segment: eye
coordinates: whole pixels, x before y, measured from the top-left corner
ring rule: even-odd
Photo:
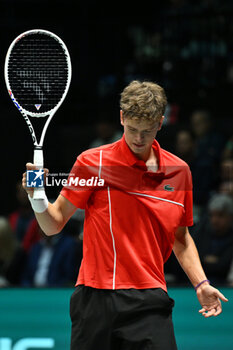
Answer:
[[[132,132],[135,132],[136,130],[132,128],[128,127],[128,130]]]
[[[154,130],[146,130],[142,133],[147,134],[153,133],[151,132]]]

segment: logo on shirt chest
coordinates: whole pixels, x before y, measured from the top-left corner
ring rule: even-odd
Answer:
[[[174,186],[173,188],[170,184],[166,184],[165,186],[164,184],[164,188],[163,186],[164,190],[171,192],[175,191],[174,190]]]

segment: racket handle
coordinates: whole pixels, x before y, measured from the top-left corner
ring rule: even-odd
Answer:
[[[33,163],[37,166],[38,169],[42,169],[44,165],[43,152],[43,150],[41,149],[34,149]],[[44,187],[35,187],[34,190],[33,195],[33,199],[40,200],[40,199],[44,199],[46,196],[45,192]]]
[[[34,164],[39,168],[37,169],[43,168],[44,163],[43,154],[43,150],[41,149],[34,149],[33,164]]]

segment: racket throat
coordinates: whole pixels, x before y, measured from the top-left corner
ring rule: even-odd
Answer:
[[[43,150],[41,146],[35,146],[34,150],[33,163],[39,168],[43,168],[44,164]]]

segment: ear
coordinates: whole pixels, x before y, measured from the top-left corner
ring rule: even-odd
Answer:
[[[161,130],[163,122],[165,117],[163,116],[162,116],[160,121],[159,122],[158,130]]]
[[[123,127],[124,125],[123,112],[124,111],[120,110],[120,123]]]

